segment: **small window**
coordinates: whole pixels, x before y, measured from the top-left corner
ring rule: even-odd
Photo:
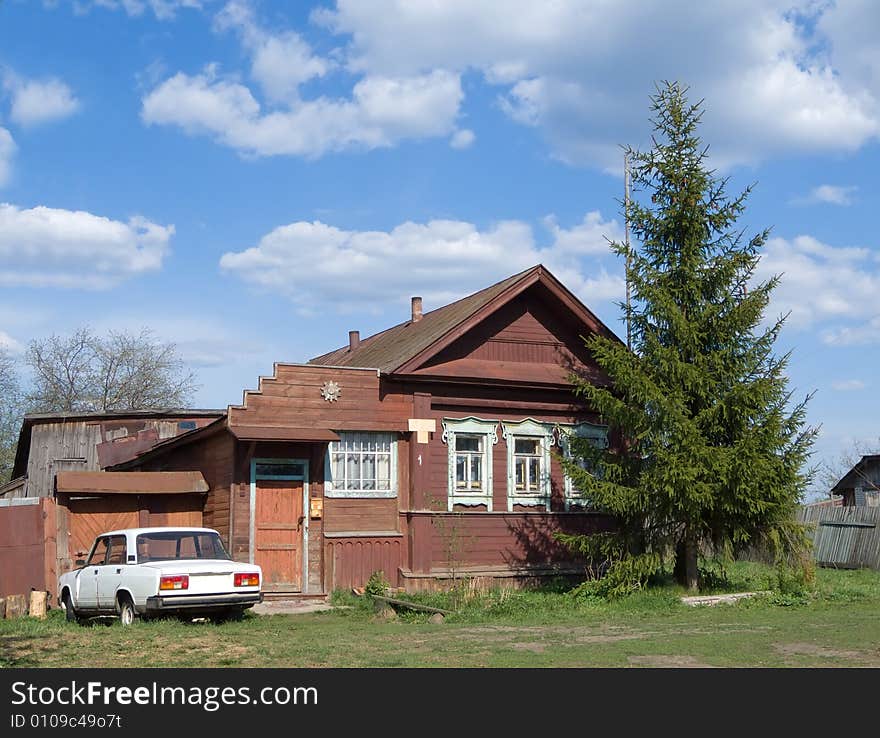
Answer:
[[[497,421],[469,417],[460,419],[444,418],[442,422],[443,432],[442,439],[448,449],[448,509],[453,511],[455,504],[478,506],[484,506],[488,512],[492,510],[493,479],[492,472],[492,450],[497,441]]]
[[[542,468],[543,456],[541,444],[541,440],[537,438],[515,438],[514,443],[514,460],[515,492],[519,494],[535,495],[541,493],[542,487]]]
[[[104,565],[109,546],[107,538],[99,538],[87,563],[88,566]]]
[[[305,472],[305,465],[301,462],[272,461],[256,462],[255,469],[256,478],[304,478]]]
[[[187,431],[196,429],[196,421],[192,420],[186,421],[179,421],[177,425],[179,431]]]
[[[327,489],[330,496],[368,497],[394,497],[396,493],[396,469],[395,456],[396,444],[392,433],[357,432],[339,432],[340,440],[330,443],[328,451],[329,455]]]
[[[601,426],[588,423],[584,423],[573,426],[560,426],[560,443],[567,459],[574,461],[579,467],[596,477],[601,479],[601,470],[594,467],[589,460],[574,453],[572,447],[572,440],[590,443],[593,447],[600,449],[608,448],[607,426]],[[565,486],[566,508],[592,508],[592,503],[581,490],[577,489],[572,478],[565,474]]]
[[[456,434],[455,447],[456,491],[466,491],[480,493],[485,493],[483,467],[485,455],[484,449],[485,445],[485,436],[479,435],[464,435]]]
[[[106,560],[106,564],[122,564],[126,563],[126,540],[125,536],[112,536],[110,539],[110,547],[109,554]]]
[[[550,510],[551,489],[550,476],[551,460],[550,449],[555,443],[553,424],[529,418],[523,420],[503,423],[503,433],[507,443],[508,469],[508,510],[514,510],[516,506],[526,505]]]

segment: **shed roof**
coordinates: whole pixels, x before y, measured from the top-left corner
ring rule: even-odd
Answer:
[[[60,471],[56,477],[56,492],[68,494],[149,494],[199,493],[206,493],[209,488],[201,473],[196,471],[148,472]]]
[[[17,445],[13,471],[13,476],[23,476],[26,472],[31,440],[31,430],[34,425],[63,422],[90,421],[100,421],[116,419],[151,419],[174,418],[184,419],[204,417],[218,417],[225,416],[226,410],[212,409],[154,408],[150,409],[90,412],[62,412],[28,413],[24,415]]]

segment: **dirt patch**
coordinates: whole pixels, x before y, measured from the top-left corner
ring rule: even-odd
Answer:
[[[785,643],[781,644],[773,644],[773,648],[778,652],[784,655],[816,656],[824,658],[834,659],[837,658],[841,659],[858,660],[868,657],[868,654],[856,651],[837,650],[811,643]]]
[[[520,642],[511,644],[511,648],[518,651],[525,651],[538,654],[543,654],[546,650],[546,645],[541,643],[529,642]]]
[[[716,668],[711,665],[701,662],[691,656],[683,655],[672,655],[655,654],[651,655],[646,655],[632,656],[628,657],[628,661],[631,665],[636,666],[663,668]]]

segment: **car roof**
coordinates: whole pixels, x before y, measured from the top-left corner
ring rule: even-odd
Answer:
[[[219,533],[215,530],[210,528],[181,526],[156,526],[149,527],[122,529],[104,532],[95,537],[98,538],[113,535],[136,535],[148,533],[169,532],[190,532],[213,533]]]

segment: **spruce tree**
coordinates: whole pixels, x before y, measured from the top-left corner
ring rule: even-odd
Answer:
[[[765,324],[764,314],[779,277],[756,283],[754,277],[768,230],[746,240],[737,226],[751,188],[732,198],[725,194],[726,181],[707,168],[707,151],[698,135],[702,103],[689,104],[686,89],[677,83],[663,83],[652,98],[654,142],[649,152],[628,149],[635,197],[627,210],[635,245],[614,242],[610,245],[621,259],[628,259],[627,275],[632,291],[631,305],[620,304],[631,329],[632,351],[620,342],[596,335],[587,342],[597,362],[611,379],[611,390],[574,377],[575,392],[598,410],[618,439],[603,451],[578,443],[575,449],[588,463],[566,465],[576,485],[598,509],[614,514],[622,526],[611,547],[618,580],[646,578],[670,552],[674,552],[676,577],[690,589],[698,588],[698,553],[707,551],[729,555],[754,545],[771,544],[780,555],[803,552],[803,531],[794,523],[796,507],[810,478],[804,468],[817,430],[805,425],[806,398],[793,404],[786,373],[789,354],[777,356],[773,349],[786,316]],[[595,552],[596,543],[569,537],[567,543]]]

